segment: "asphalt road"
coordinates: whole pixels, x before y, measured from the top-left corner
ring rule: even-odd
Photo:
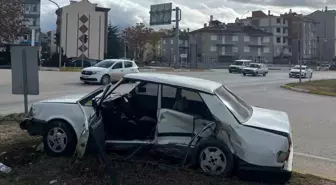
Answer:
[[[240,74],[230,74],[225,70],[215,70],[215,72],[182,72],[177,74],[208,79],[221,82],[246,101],[252,105],[284,111],[288,113],[293,128],[295,152],[294,163],[294,169],[298,171],[316,174],[332,178],[336,178],[336,112],[336,98],[332,97],[320,96],[290,91],[280,88],[280,84],[297,81],[299,79],[292,79],[288,78],[287,71],[271,71],[266,77],[260,76],[255,77],[251,76],[243,76]],[[99,85],[88,85],[84,84],[79,81],[79,73],[71,72],[62,72],[42,71],[39,73],[40,79],[40,95],[36,96],[29,96],[29,103],[39,100],[71,94],[89,92],[99,87]],[[23,99],[22,95],[11,95],[11,72],[8,70],[0,70],[0,114],[5,114],[15,112],[23,112]],[[336,72],[314,72],[313,80],[317,79],[336,78]]]

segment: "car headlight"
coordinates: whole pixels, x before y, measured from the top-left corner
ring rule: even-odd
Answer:
[[[101,72],[97,71],[93,71],[95,72],[92,72],[92,74],[99,74]]]

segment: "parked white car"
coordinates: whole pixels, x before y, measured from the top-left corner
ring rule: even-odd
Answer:
[[[111,82],[115,82],[119,80],[126,74],[133,73],[137,73],[139,72],[138,67],[135,63],[135,62],[130,60],[124,59],[108,59],[101,61],[94,66],[92,67],[88,67],[83,69],[81,73],[80,80],[86,83],[100,83],[104,85],[105,85]]]
[[[301,65],[301,77],[304,78],[312,78],[313,74],[313,70],[307,66],[305,65]],[[289,74],[290,79],[292,77],[300,77],[300,65],[295,65],[294,67],[290,69]]]
[[[72,155],[76,152],[81,157],[90,146],[93,136],[102,146],[126,148],[132,146],[150,146],[151,149],[160,151],[165,155],[172,154],[183,159],[191,159],[189,164],[197,164],[206,174],[229,176],[235,167],[251,169],[255,168],[267,170],[272,169],[290,175],[292,170],[293,151],[292,132],[288,116],[285,112],[250,106],[226,87],[219,83],[202,79],[166,74],[144,73],[126,74],[116,85],[107,85],[87,95],[74,95],[60,98],[41,101],[33,104],[30,110],[30,118],[25,119],[20,125],[22,129],[26,129],[32,135],[43,135],[44,147],[47,154],[55,156]]]
[[[236,60],[230,65],[228,71],[229,69],[229,73],[236,72],[241,73],[242,69],[247,66],[252,62],[251,60],[239,59],[240,60]]]
[[[254,76],[259,75],[261,75],[266,76],[268,73],[268,69],[266,65],[261,63],[251,63],[247,66],[249,67],[244,67],[242,70],[243,75],[246,76],[248,74],[250,74]]]

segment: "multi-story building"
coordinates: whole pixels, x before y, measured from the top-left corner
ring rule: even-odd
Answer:
[[[269,10],[267,16],[264,12],[260,11],[253,11],[251,17],[247,17],[246,19],[238,20],[241,22],[245,24],[246,25],[255,26],[265,31],[265,32],[269,32],[273,35],[272,39],[273,45],[271,49],[272,50],[273,50],[274,57],[278,57],[282,56],[287,57],[291,56],[292,52],[291,49],[292,51],[291,45],[289,45],[288,40],[289,37],[288,32],[289,27],[288,22],[283,16],[278,16],[272,15],[270,11]]]
[[[48,41],[47,39],[48,45],[48,50],[50,54],[51,55],[56,52],[58,51],[57,48],[57,46],[55,42],[56,36],[56,30],[51,30],[47,32]]]
[[[36,45],[40,45],[40,31],[41,33],[40,24],[40,10],[41,0],[24,0],[24,19],[26,20],[25,22],[28,29],[24,34],[25,35],[21,38],[17,39],[14,43],[19,44],[25,44],[30,45],[32,42],[32,33],[35,32],[34,41],[35,41],[34,44]]]
[[[72,57],[78,58],[82,57],[92,59],[104,59],[104,56],[107,52],[107,38],[108,18],[108,14],[109,8],[105,8],[99,7],[95,4],[91,3],[87,0],[82,0],[78,2],[74,1],[70,1],[70,4],[61,8],[61,11],[57,10],[56,13],[58,15],[57,22],[57,28],[56,32],[61,34],[60,39],[61,43],[61,47],[64,52],[68,58]]]
[[[316,60],[317,54],[317,45],[316,26],[317,22],[312,19],[302,15],[303,14],[292,13],[291,9],[290,12],[282,15],[284,18],[288,20],[289,30],[288,28],[288,33],[289,37],[288,40],[288,44],[292,46],[292,62],[293,64],[298,63],[299,59],[307,61],[307,62],[311,61]],[[299,46],[299,40],[301,44]]]
[[[271,63],[273,60],[273,52],[272,47],[273,45],[272,34],[251,26],[246,26],[240,23],[233,23],[225,24],[213,19],[211,15],[209,26],[205,23],[203,28],[189,32],[190,50],[191,55],[190,60],[193,65],[199,62],[212,63],[218,62],[219,63],[231,63],[235,59],[250,59],[258,61]]]
[[[330,61],[335,58],[336,54],[336,10],[329,10],[326,6],[325,10],[319,11],[321,10],[318,10],[306,16],[307,17],[314,20],[319,23],[316,26],[317,46],[317,56],[323,61]]]
[[[183,60],[186,61],[188,57],[189,53],[189,39],[188,32],[186,31],[180,31],[179,38],[179,51],[180,57],[178,58],[176,55],[176,44],[175,28],[173,31],[162,37],[161,38],[161,46],[162,44],[161,50],[163,61],[167,62],[167,61],[172,64],[177,63],[179,63],[178,59],[182,56]]]

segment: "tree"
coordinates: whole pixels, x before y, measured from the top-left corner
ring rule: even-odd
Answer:
[[[143,59],[144,52],[146,49],[146,43],[151,40],[151,36],[154,31],[153,29],[145,27],[145,25],[141,23],[138,23],[136,26],[128,27],[123,30],[122,35],[123,40],[125,41],[129,49],[135,52],[135,55],[136,59],[141,60]]]
[[[26,28],[24,17],[24,0],[0,0],[0,30],[1,28],[0,35],[0,43],[6,43],[13,42],[17,37],[22,36]]]
[[[107,58],[120,58],[121,54],[123,50],[121,40],[119,27],[117,26],[112,26],[111,21],[108,26],[108,31],[107,56],[104,57]]]

